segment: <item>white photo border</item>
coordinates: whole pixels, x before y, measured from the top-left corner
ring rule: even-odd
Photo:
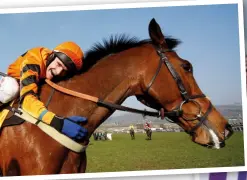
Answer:
[[[246,151],[246,147],[247,139],[246,135],[247,128],[245,128],[247,125],[244,121],[245,117],[247,117],[247,101],[246,84],[245,61],[245,45],[244,30],[243,7],[243,0],[203,0],[195,1],[174,1],[160,2],[126,3],[107,4],[89,5],[74,5],[60,6],[38,7],[14,8],[0,8],[0,14],[25,13],[43,12],[74,11],[89,10],[118,9],[135,8],[158,7],[181,6],[211,5],[220,4],[238,4],[239,41],[240,45],[241,84],[242,94],[242,108],[243,114],[244,148],[244,152],[245,166],[229,167],[200,168],[190,169],[183,169],[161,170],[130,171],[97,173],[73,174],[49,175],[26,176],[10,177],[1,177],[1,180],[7,179],[10,180],[18,179],[18,180],[22,179],[26,180],[36,178],[37,180],[42,179],[59,179],[96,178],[119,177],[146,176],[164,175],[185,174],[205,173],[220,172],[228,172],[243,171],[247,171],[246,162],[247,162]]]

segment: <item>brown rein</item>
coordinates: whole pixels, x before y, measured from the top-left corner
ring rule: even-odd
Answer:
[[[84,99],[97,103],[97,105],[101,106],[114,110],[127,111],[129,112],[141,114],[145,116],[147,115],[149,116],[160,117],[160,112],[155,112],[143,110],[136,109],[120,105],[111,103],[110,102],[106,102],[96,97],[81,93],[65,88],[58,85],[47,79],[45,79],[46,83],[52,87],[53,88],[65,94],[66,94],[83,99]]]
[[[58,85],[47,79],[45,79],[46,83],[55,89],[66,94],[77,97],[88,100],[92,101],[96,103],[99,101],[99,98],[85,94],[74,91],[63,87]]]

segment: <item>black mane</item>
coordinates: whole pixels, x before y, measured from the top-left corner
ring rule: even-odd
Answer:
[[[103,39],[103,44],[99,43],[99,42],[94,44],[91,49],[86,52],[83,62],[83,66],[82,71],[83,72],[87,71],[89,69],[101,59],[111,54],[117,53],[128,49],[140,46],[147,43],[151,43],[151,39],[139,40],[135,37],[129,38],[127,35],[123,34],[121,35],[110,36],[109,40]],[[174,38],[169,37],[165,39],[170,50],[172,50],[176,47],[182,42]]]

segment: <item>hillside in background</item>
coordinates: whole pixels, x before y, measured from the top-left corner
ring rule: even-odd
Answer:
[[[152,121],[152,123],[157,124],[169,123],[165,120],[166,119],[162,120],[159,118],[147,116],[144,119],[143,116],[139,114],[129,113],[125,113],[124,115],[118,116],[112,116],[107,119],[102,125],[110,125],[110,124],[114,125],[118,125],[122,126],[131,124],[142,123],[146,121]],[[216,108],[219,112],[223,114],[223,116],[227,119],[233,120],[237,119],[242,121],[242,105],[240,104],[232,104],[230,105],[220,105],[216,106]]]

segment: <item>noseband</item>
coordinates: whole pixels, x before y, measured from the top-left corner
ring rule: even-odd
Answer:
[[[190,96],[186,90],[184,85],[179,75],[175,70],[171,63],[169,62],[168,57],[164,54],[167,52],[171,52],[172,50],[167,49],[165,50],[155,47],[156,51],[160,58],[159,65],[155,74],[151,80],[151,82],[149,83],[145,92],[148,94],[149,91],[159,73],[161,68],[163,64],[165,64],[171,74],[173,78],[176,82],[183,100],[174,110],[167,112],[165,112],[165,116],[169,118],[170,117],[174,117],[174,115],[177,119],[179,117],[183,118],[186,121],[193,121],[197,120],[199,121],[194,127],[187,131],[189,134],[194,133],[195,130],[203,124],[205,123],[209,114],[212,110],[212,106],[211,101],[207,110],[203,115],[202,110],[202,109],[200,105],[195,99],[199,98],[203,98],[207,97],[203,94],[195,95]],[[184,113],[182,109],[183,105],[190,102],[197,106],[199,110],[197,115],[196,113],[195,118],[187,118],[183,116]]]

